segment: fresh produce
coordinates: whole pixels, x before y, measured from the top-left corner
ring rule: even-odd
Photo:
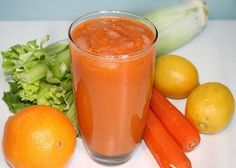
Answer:
[[[213,134],[217,133],[221,131],[228,126],[233,116],[234,111],[235,107],[235,101],[233,96],[229,88],[222,84],[218,82],[209,82],[201,85],[192,91],[187,100],[186,107],[186,117],[198,128],[201,133]]]
[[[161,168],[189,168],[191,167],[191,163],[187,157],[182,150],[175,141],[169,134],[166,130],[165,128],[159,120],[151,110],[149,114],[146,126],[144,132],[143,137],[146,144]]]
[[[145,13],[145,16],[155,24],[158,30],[159,35],[158,38],[158,50],[157,54],[160,56],[168,53],[182,46],[193,39],[195,37],[201,32],[202,32],[204,28],[207,24],[208,16],[208,9],[205,1],[201,0],[189,0],[178,5],[162,8],[164,9],[159,9]]]
[[[43,47],[44,43],[49,40],[49,36],[47,36],[40,42],[39,46],[36,41],[37,40],[29,41],[25,44],[18,44],[13,46],[8,50],[2,52],[3,61],[2,64],[4,74],[5,74],[10,85],[10,90],[4,93],[3,99],[7,104],[10,111],[15,113],[25,107],[32,105],[46,105],[54,107],[61,111],[65,112],[67,116],[73,123],[78,133],[77,119],[75,106],[74,97],[72,89],[72,85],[70,69],[70,58],[68,41],[66,40],[59,41],[50,45]]]
[[[160,120],[164,126],[177,143],[178,143],[184,152],[188,152],[193,150],[200,142],[200,137],[199,132],[187,118],[172,104],[166,99],[166,97],[161,94],[157,89],[153,89],[152,93],[151,102],[151,109]]]
[[[199,85],[198,71],[192,63],[184,57],[176,55],[165,55],[156,59],[155,69],[154,80],[154,87],[161,91],[164,95],[170,98],[173,98],[178,99],[187,97],[192,90]]]
[[[11,117],[6,121],[4,131],[2,143],[2,147],[5,158],[10,165],[15,168],[61,168],[65,166],[68,162],[72,155],[74,151],[76,143],[76,135],[75,130],[69,119],[62,113],[54,108],[46,106],[39,105],[35,105],[24,108]]]

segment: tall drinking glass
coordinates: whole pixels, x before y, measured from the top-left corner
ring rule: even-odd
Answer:
[[[121,11],[101,11],[88,14],[79,18],[70,26],[69,33],[73,83],[75,95],[79,126],[81,130],[82,138],[84,144],[91,158],[98,162],[105,164],[119,164],[125,162],[131,157],[141,140],[147,117],[153,81],[154,63],[156,52],[157,31],[154,25],[150,21],[143,17],[135,14]]]

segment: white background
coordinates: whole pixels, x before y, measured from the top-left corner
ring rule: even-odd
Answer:
[[[233,93],[233,94],[236,99],[236,21],[210,21],[204,31],[191,42],[179,49],[173,52],[173,53],[182,55],[188,59],[197,67],[199,74],[201,83],[213,81],[217,81],[222,83],[229,87]],[[236,118],[235,115],[229,126],[221,133],[214,135],[201,135],[201,143],[194,151],[187,153],[193,168],[224,168],[235,167],[232,165],[236,165],[235,153],[236,149]],[[31,21],[27,22],[14,21],[10,22],[0,21],[0,50],[2,51],[17,43],[24,43],[29,40],[42,38],[47,34],[51,35],[51,39],[50,42],[67,38],[67,32],[71,21],[41,21],[35,22]],[[143,142],[132,158],[126,163],[115,168],[156,168],[158,165]],[[87,154],[80,140],[78,138],[76,150],[67,168],[102,168],[104,167],[91,160]],[[2,137],[4,124],[10,114],[11,115],[5,103],[0,98],[0,140]],[[8,85],[2,73],[2,68],[0,68],[0,97],[2,97],[4,91],[8,90]],[[184,113],[185,100],[170,100]],[[0,145],[0,168],[8,168],[3,156]]]

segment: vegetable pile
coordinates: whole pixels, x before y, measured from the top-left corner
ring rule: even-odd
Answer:
[[[33,105],[45,105],[53,107],[63,112],[70,119],[77,131],[77,135],[79,135],[76,110],[72,85],[72,79],[70,65],[70,56],[68,40],[59,41],[47,46],[44,46],[49,39],[48,35],[38,44],[36,40],[29,41],[25,44],[18,44],[13,46],[8,50],[2,52],[3,61],[2,65],[4,73],[10,86],[10,90],[4,93],[3,100],[6,102],[11,112],[15,113],[26,107]],[[143,138],[147,146],[159,164],[161,168],[174,168],[191,167],[191,163],[185,153],[193,150],[200,142],[200,134],[202,130],[197,127],[196,122],[190,122],[196,120],[196,117],[189,121],[189,117],[181,113],[167,98],[188,98],[189,94],[194,91],[195,87],[199,87],[198,77],[196,86],[192,87],[190,91],[186,95],[179,97],[170,96],[164,92],[154,84],[150,105],[150,110],[146,126],[144,131]],[[149,19],[156,25],[159,34],[158,49],[158,56],[167,57],[162,55],[166,54],[184,45],[198,35],[206,25],[208,16],[207,7],[203,0],[198,0],[194,1],[189,1],[180,5],[151,12],[144,14]],[[233,97],[230,97],[232,106],[229,117],[234,111],[234,104]],[[181,88],[171,87],[171,91],[181,92]],[[164,74],[166,79],[168,74],[162,72],[160,74],[155,72],[155,78],[159,80],[156,75]],[[186,81],[183,85],[181,82],[182,89],[186,89]],[[163,87],[167,87],[168,83],[163,81]],[[180,72],[189,72],[189,70],[183,68],[185,71]],[[173,62],[169,66],[173,68]],[[155,71],[159,71],[156,67]],[[190,79],[188,75],[186,79]],[[228,124],[231,120],[227,120]],[[174,82],[169,82],[170,85]],[[159,60],[161,57],[157,57]]]
[[[11,112],[16,112],[28,106],[33,105],[46,105],[54,107],[61,111],[63,111],[66,115],[72,122],[74,126],[78,132],[77,119],[71,78],[70,67],[70,60],[69,45],[67,40],[63,40],[52,44],[46,47],[42,46],[49,40],[49,36],[47,36],[41,40],[40,44],[38,45],[36,40],[29,41],[25,44],[18,44],[13,46],[8,50],[2,52],[3,60],[2,65],[4,73],[6,76],[10,86],[10,90],[4,93],[3,99],[7,104]]]
[[[152,91],[150,106],[150,110],[143,136],[144,141],[161,168],[179,168],[177,167],[191,168],[191,162],[185,154],[185,152],[189,152],[195,149],[199,145],[201,140],[200,133],[205,134],[215,134],[222,131],[230,124],[235,110],[235,101],[233,95],[228,87],[218,82],[206,82],[208,83],[199,84],[188,93],[185,98],[187,99],[185,107],[185,113],[183,113],[176,108],[167,98],[174,98],[163,92],[154,84]],[[159,60],[164,58],[173,63],[171,59],[173,55],[165,55],[156,59]],[[155,78],[159,78],[160,73],[156,73]],[[183,73],[189,70],[185,67]],[[155,71],[160,71],[160,69],[155,68]],[[165,73],[165,77],[170,74]],[[167,87],[168,83],[162,87]],[[182,86],[186,86],[185,82]],[[175,86],[173,90],[177,89]],[[181,91],[180,87],[179,91]]]

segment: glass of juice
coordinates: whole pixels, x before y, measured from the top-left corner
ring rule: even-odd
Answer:
[[[153,24],[145,18],[136,14],[122,11],[100,11],[85,15],[79,18],[71,24],[69,31],[70,46],[73,81],[79,125],[82,136],[82,140],[91,158],[98,162],[109,165],[121,164],[130,158],[141,141],[148,113],[153,80],[154,66],[156,52],[157,30]]]

